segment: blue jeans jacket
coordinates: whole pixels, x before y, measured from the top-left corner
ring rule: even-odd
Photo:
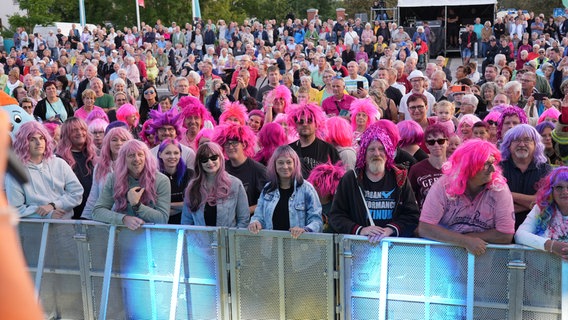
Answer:
[[[317,193],[314,187],[308,181],[304,180],[302,184],[298,186],[296,182],[294,184],[294,191],[290,198],[288,206],[289,211],[290,227],[297,227],[306,228],[313,232],[322,232],[323,224],[321,215],[322,213],[322,207]],[[272,230],[273,226],[272,221],[274,210],[280,198],[279,188],[269,192],[262,191],[253,216],[250,222],[257,221],[261,223],[263,229]]]

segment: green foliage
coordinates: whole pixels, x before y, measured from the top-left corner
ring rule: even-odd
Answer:
[[[58,20],[58,16],[52,12],[53,5],[56,0],[17,0],[19,4],[20,10],[27,10],[27,15],[14,14],[8,18],[9,24],[14,27],[22,26],[31,31],[36,24],[45,25],[50,24],[50,23]]]

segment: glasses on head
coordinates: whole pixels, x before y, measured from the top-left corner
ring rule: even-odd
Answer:
[[[228,140],[225,142],[225,146],[228,147],[234,147],[239,146],[237,145],[241,142],[240,141],[234,140]]]
[[[153,90],[148,90],[144,91],[145,96],[146,95],[149,94],[153,94],[156,92]]]
[[[532,138],[528,137],[524,137],[522,138],[518,138],[513,140],[513,142],[518,144],[520,143],[529,144],[535,141]]]
[[[209,160],[213,161],[217,161],[219,157],[218,155],[211,155],[213,156],[206,157],[202,157],[200,158],[200,162],[204,164],[208,162]]]
[[[437,143],[438,145],[442,145],[448,140],[444,138],[439,138],[441,139],[436,139],[426,140],[426,143],[431,146],[435,145]]]
[[[301,125],[303,125],[307,123],[307,124],[311,124],[313,123],[313,119],[311,118],[306,119],[308,120],[304,119],[296,119],[296,124]]]
[[[408,107],[409,110],[414,111],[418,110],[422,110],[426,107],[424,105],[420,105],[418,106],[414,106]]]
[[[497,126],[498,124],[498,122],[493,120],[488,120],[487,123],[491,126]]]

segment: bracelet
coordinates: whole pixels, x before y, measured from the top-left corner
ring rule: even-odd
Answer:
[[[131,205],[131,206],[134,211],[138,211],[140,207],[141,203],[140,200],[137,204],[133,205]]]
[[[552,253],[553,252],[553,248],[554,240],[551,239],[551,244],[550,245],[549,252]]]

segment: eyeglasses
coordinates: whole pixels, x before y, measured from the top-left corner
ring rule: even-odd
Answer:
[[[498,122],[493,120],[488,120],[487,122],[491,127],[491,125],[496,126],[498,125]]]
[[[307,123],[307,124],[311,124],[313,123],[313,119],[311,118],[306,119],[308,120],[302,119],[296,119],[295,123],[298,125],[303,125]]]
[[[149,94],[153,94],[156,92],[153,90],[148,90],[144,91],[145,96],[146,95]]]
[[[218,160],[219,158],[219,156],[217,155],[213,155],[209,157],[202,157],[200,158],[200,162],[203,164],[207,163],[209,160],[213,161],[213,162]]]
[[[426,140],[426,143],[431,146],[435,145],[437,143],[438,145],[442,145],[448,140],[444,138],[440,138],[442,139],[438,139]]]
[[[529,144],[535,141],[533,139],[528,137],[526,137],[522,138],[514,139],[512,142],[519,144],[520,143]]]
[[[104,135],[105,132],[103,131],[93,131],[92,134],[95,135]]]
[[[225,142],[225,146],[228,147],[234,147],[239,146],[237,145],[241,142],[240,141],[234,140],[228,140]]]
[[[561,193],[568,190],[568,186],[557,185],[553,187],[554,191],[558,193]]]
[[[164,133],[165,132],[174,132],[177,130],[173,127],[160,127],[158,130],[158,132]]]
[[[418,110],[422,110],[426,107],[424,105],[420,105],[418,106],[414,106],[408,107],[408,109],[414,111]]]

